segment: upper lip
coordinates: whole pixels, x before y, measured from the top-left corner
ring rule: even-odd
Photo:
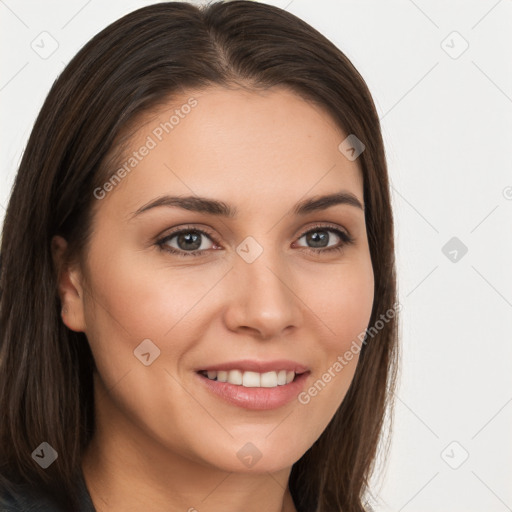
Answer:
[[[237,369],[243,371],[251,371],[261,373],[283,370],[293,371],[297,374],[303,373],[309,371],[308,367],[295,361],[282,359],[280,360],[266,361],[250,360],[246,359],[244,360],[240,360],[214,364],[199,368],[195,371],[227,371]]]

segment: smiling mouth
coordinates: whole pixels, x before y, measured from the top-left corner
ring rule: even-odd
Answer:
[[[233,369],[224,371],[209,371],[203,370],[196,372],[210,380],[220,382],[224,382],[235,385],[250,388],[258,387],[261,388],[272,388],[289,384],[295,380],[301,373],[296,373],[290,370],[284,370],[265,372],[261,373],[257,372]]]

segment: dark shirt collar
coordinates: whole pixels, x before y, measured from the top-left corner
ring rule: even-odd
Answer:
[[[32,490],[28,484],[14,486],[16,488],[0,489],[0,510],[3,512],[70,512],[65,511],[52,500],[38,492]],[[96,512],[90,495],[86,486],[82,471],[81,470],[77,482],[77,487],[79,495],[79,510],[75,512]]]

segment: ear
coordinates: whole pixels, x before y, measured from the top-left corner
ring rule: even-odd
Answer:
[[[67,247],[67,241],[62,237],[57,235],[52,238],[51,247],[53,260],[57,275],[58,293],[62,304],[61,315],[63,322],[69,329],[79,332],[85,332],[86,327],[84,309],[84,293],[82,285],[82,274],[78,265],[70,266],[66,266],[64,262],[64,257]]]

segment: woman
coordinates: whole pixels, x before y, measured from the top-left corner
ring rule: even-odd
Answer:
[[[5,510],[187,511],[363,511],[370,490],[368,485],[395,380],[397,355],[396,287],[392,215],[384,150],[377,113],[365,82],[347,58],[316,30],[286,11],[264,4],[233,0],[200,8],[184,3],[160,3],[134,11],[100,32],[75,56],[52,87],[38,117],[24,153],[6,213],[2,237],[0,390],[2,462],[1,483]]]

